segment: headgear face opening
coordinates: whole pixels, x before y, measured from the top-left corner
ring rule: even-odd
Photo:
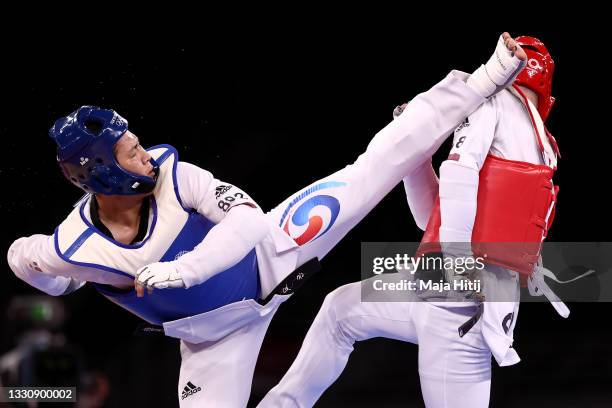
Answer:
[[[120,166],[115,157],[114,150],[115,145],[128,129],[128,122],[114,111],[91,106],[83,106],[67,116],[58,119],[49,131],[49,136],[57,143],[57,160],[66,178],[74,184],[86,192],[105,195],[131,195],[149,193],[154,189],[159,171],[159,165],[154,159],[150,160],[155,172],[155,177],[142,176],[125,170]]]
[[[515,39],[526,53],[528,58],[527,65],[516,78],[515,84],[526,87],[534,92],[538,95],[538,111],[543,121],[546,121],[556,99],[551,96],[552,82],[555,64],[545,45],[541,41],[534,37],[526,36],[520,36]]]

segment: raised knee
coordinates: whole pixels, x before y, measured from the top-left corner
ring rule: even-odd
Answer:
[[[350,284],[344,285],[331,292],[326,296],[321,309],[323,311],[329,315],[333,315],[336,319],[340,319],[346,316],[346,315],[353,305],[354,303],[359,301],[360,287],[358,282]]]
[[[328,333],[332,335],[337,343],[347,346],[351,346],[357,340],[350,329],[350,320],[351,312],[357,305],[360,301],[360,287],[358,281],[357,283],[346,285],[338,288],[327,295],[316,319],[325,324]]]

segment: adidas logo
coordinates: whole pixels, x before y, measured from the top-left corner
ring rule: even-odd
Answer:
[[[111,120],[111,124],[113,125],[117,125],[118,126],[123,125],[124,121],[122,119],[119,115],[115,114]]]
[[[457,128],[455,131],[456,132],[460,132],[462,129],[470,126],[469,118],[466,118]]]
[[[201,391],[201,387],[197,387],[189,381],[185,387],[182,393],[181,400],[183,400],[188,397],[200,391]]]
[[[233,187],[230,185],[221,185],[217,187],[216,186],[216,190],[215,195],[217,199]]]

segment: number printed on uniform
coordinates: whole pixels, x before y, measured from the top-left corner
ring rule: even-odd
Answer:
[[[457,142],[455,146],[456,148],[460,148],[463,144],[467,136],[461,136]]]
[[[249,198],[245,196],[242,192],[238,192],[230,196],[226,197],[220,201],[218,202],[218,206],[221,210],[225,212],[229,211],[230,207],[231,207],[233,202],[237,199],[245,199],[249,200]]]

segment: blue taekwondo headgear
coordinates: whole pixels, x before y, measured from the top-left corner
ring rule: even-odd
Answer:
[[[75,185],[87,192],[106,195],[130,195],[148,193],[154,189],[159,171],[159,165],[152,157],[151,162],[155,173],[154,177],[143,176],[124,170],[118,163],[114,154],[114,146],[128,129],[128,122],[114,111],[93,106],[83,106],[67,116],[58,119],[49,131],[49,136],[57,143],[57,160],[65,176]]]

